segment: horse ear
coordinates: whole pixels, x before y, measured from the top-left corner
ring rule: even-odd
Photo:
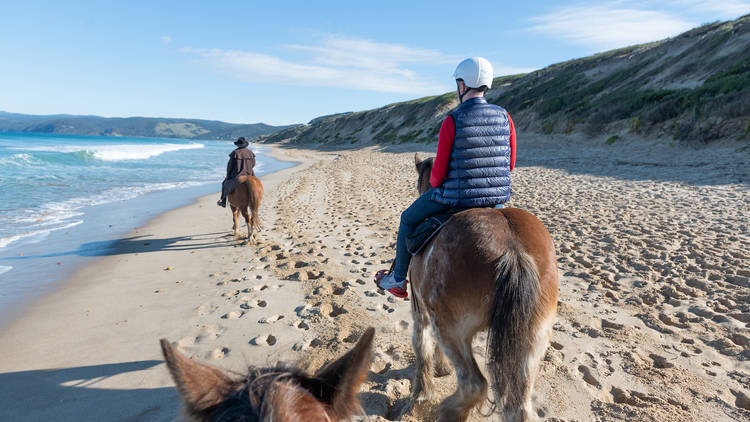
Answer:
[[[419,153],[420,152],[416,152],[414,157],[415,161],[415,165],[418,169],[419,167],[419,166],[424,160]]]
[[[358,394],[361,384],[365,381],[370,365],[372,344],[374,335],[374,327],[369,327],[362,336],[354,348],[338,359],[322,368],[316,373],[316,378],[322,380],[324,385],[334,386],[330,405],[335,414],[340,418],[347,418],[360,410]]]
[[[160,343],[167,366],[189,412],[194,415],[202,412],[209,408],[222,402],[232,389],[234,382],[220,370],[191,360],[174,349],[166,339],[161,339]]]

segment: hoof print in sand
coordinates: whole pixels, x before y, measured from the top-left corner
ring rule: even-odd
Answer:
[[[222,316],[222,319],[238,319],[242,317],[245,313],[244,311],[232,311]]]
[[[261,323],[271,323],[275,322],[284,318],[284,316],[282,315],[275,315],[271,316],[262,318],[257,322]]]
[[[339,316],[348,312],[344,307],[336,304],[322,304],[320,307],[320,311],[322,315],[328,316],[334,318]]]
[[[227,356],[229,355],[230,349],[226,347],[215,347],[209,354],[209,358],[215,360],[222,359]]]
[[[258,346],[271,346],[275,345],[278,339],[274,335],[270,334],[266,334],[268,335],[264,335],[256,337],[250,341],[250,344]]]

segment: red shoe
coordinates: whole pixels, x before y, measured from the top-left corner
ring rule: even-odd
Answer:
[[[395,278],[389,270],[381,270],[376,273],[375,278],[375,283],[378,288],[385,290],[397,297],[402,298],[408,298],[408,293],[405,287],[408,280],[404,281],[403,287],[399,286],[395,281]],[[382,282],[386,287],[380,286]],[[389,285],[394,287],[387,287]]]

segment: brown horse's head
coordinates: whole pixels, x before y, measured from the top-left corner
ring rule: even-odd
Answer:
[[[309,375],[297,369],[280,367],[272,368],[252,368],[244,380],[233,380],[218,369],[191,360],[176,351],[165,338],[160,341],[165,360],[178,389],[183,398],[188,415],[195,421],[240,421],[245,422],[264,421],[285,422],[296,421],[329,422],[344,420],[361,411],[358,395],[360,385],[366,378],[369,367],[374,330],[371,326],[365,332],[355,347],[343,356],[320,369],[315,375]]]
[[[415,153],[415,162],[416,168],[418,175],[417,189],[420,195],[426,191],[431,187],[430,182],[430,176],[434,162],[434,156],[426,159],[422,159],[419,153]]]

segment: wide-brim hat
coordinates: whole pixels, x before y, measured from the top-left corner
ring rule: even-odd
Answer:
[[[247,147],[249,144],[245,139],[244,137],[239,137],[237,141],[234,142],[234,146],[235,145],[239,147]]]

